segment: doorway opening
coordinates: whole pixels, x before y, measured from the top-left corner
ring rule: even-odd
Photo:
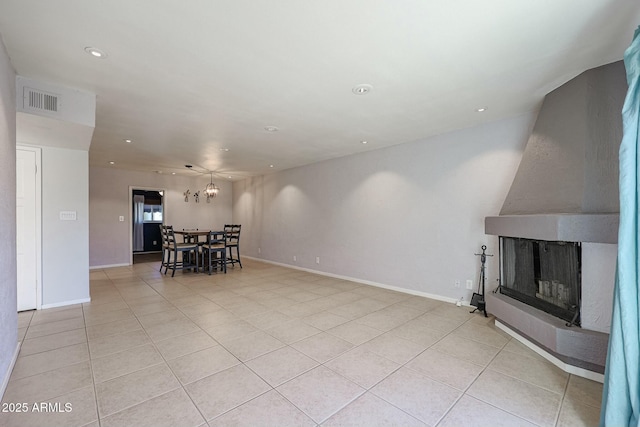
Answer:
[[[164,190],[160,189],[140,188],[131,188],[131,262],[133,263],[161,261],[162,253],[162,242],[161,238],[160,227],[164,222]]]

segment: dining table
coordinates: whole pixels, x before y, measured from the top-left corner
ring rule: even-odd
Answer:
[[[209,242],[210,236],[214,236],[214,239],[224,240],[225,230],[212,230],[190,229],[184,229],[182,230],[174,230],[174,235],[183,235],[183,242],[191,242],[196,243],[200,246],[205,245]],[[201,265],[204,272],[205,267],[204,263],[204,258]],[[201,236],[207,237],[202,241],[199,240]]]

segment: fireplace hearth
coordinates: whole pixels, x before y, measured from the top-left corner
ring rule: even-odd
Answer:
[[[507,237],[500,237],[500,265],[501,269],[500,288],[501,293],[578,326],[580,325],[581,271],[581,244],[577,242],[552,241]]]

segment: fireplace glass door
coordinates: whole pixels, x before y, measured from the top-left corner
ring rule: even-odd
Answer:
[[[581,286],[580,268],[581,264],[581,247],[579,242],[546,241],[506,237],[501,237],[501,293],[549,313],[555,316],[579,325],[580,290]]]

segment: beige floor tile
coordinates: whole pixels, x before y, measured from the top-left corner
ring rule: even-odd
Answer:
[[[358,347],[343,354],[325,364],[325,366],[366,389],[370,388],[385,378],[400,367],[399,364],[376,354]]]
[[[147,303],[149,304],[133,305],[131,307],[132,311],[134,312],[136,316],[142,316],[156,313],[175,309],[175,306],[170,303],[166,301],[157,301],[159,302]]]
[[[258,328],[243,320],[237,320],[230,322],[221,324],[211,328],[204,330],[217,341],[223,343],[233,340],[258,331]]]
[[[412,320],[396,328],[389,331],[390,334],[416,343],[426,347],[429,347],[444,337],[447,333],[436,329],[431,328],[425,324],[425,322],[421,320]]]
[[[575,401],[569,398],[565,398],[562,405],[558,421],[556,425],[558,427],[595,427],[599,425],[600,415],[600,408],[588,405],[579,401]]]
[[[267,330],[271,328],[275,327],[284,323],[291,320],[291,318],[279,312],[275,311],[269,311],[253,316],[246,317],[245,320],[253,326],[262,330]]]
[[[170,360],[182,356],[193,353],[197,351],[212,347],[218,345],[218,343],[202,330],[197,332],[188,334],[163,340],[156,343],[157,348],[166,360]]]
[[[428,349],[409,362],[405,366],[430,378],[441,382],[462,391],[466,390],[482,371],[483,367],[438,351],[436,350]]]
[[[491,370],[485,370],[468,390],[467,394],[471,396],[532,422],[540,426],[553,426],[559,411],[562,398],[562,394],[557,394],[522,381]]]
[[[451,319],[464,322],[473,318],[476,315],[470,313],[470,308],[473,309],[473,307],[463,306],[458,307],[454,304],[440,304],[442,305],[429,312],[433,314]]]
[[[181,311],[176,308],[172,308],[167,310],[141,315],[137,315],[138,319],[144,328],[147,328],[173,322],[177,320],[188,319]]]
[[[146,344],[141,346],[132,348],[127,350],[92,360],[93,371],[95,382],[99,383],[149,367],[153,365],[164,363],[161,356],[151,344]]]
[[[271,311],[273,311],[268,307],[256,302],[250,301],[248,303],[230,307],[229,306],[228,311],[241,318],[245,318],[264,313]]]
[[[125,427],[129,426],[144,427],[172,427],[176,426],[191,427],[197,427],[203,425],[204,419],[199,412],[184,390],[180,388],[151,399],[109,416],[101,420],[102,427]]]
[[[165,364],[160,364],[103,382],[96,385],[98,408],[101,417],[121,411],[127,408],[180,387],[180,384],[171,371]]]
[[[600,407],[601,405],[603,389],[603,385],[600,383],[573,375],[571,375],[569,381],[566,393],[566,397],[574,401],[579,402],[596,407]]]
[[[203,296],[195,294],[184,296],[177,298],[170,298],[170,303],[177,307],[185,307],[208,303],[210,301]]]
[[[90,326],[86,328],[89,340],[95,339],[111,335],[118,334],[130,331],[141,329],[142,327],[136,319],[127,319],[125,320],[117,321],[94,326]]]
[[[361,345],[362,348],[389,359],[400,364],[404,364],[426,349],[426,346],[398,337],[390,333],[386,333],[375,338]]]
[[[178,336],[196,332],[202,330],[193,322],[185,317],[166,323],[145,328],[145,330],[151,339],[155,342]]]
[[[462,320],[456,320],[447,318],[439,315],[433,314],[433,311],[430,311],[425,314],[417,318],[417,320],[423,321],[427,327],[446,333],[450,333],[458,327],[462,325],[465,322]]]
[[[284,398],[277,391],[270,391],[232,410],[209,422],[209,427],[225,427],[260,426],[264,427],[305,426],[313,427],[317,424]]]
[[[85,313],[85,324],[88,326],[92,326],[122,320],[131,319],[135,318],[134,314],[128,307],[123,309],[104,312],[92,313]]]
[[[547,360],[515,339],[512,339],[504,346],[503,351],[507,351],[519,354],[533,358],[537,358],[541,360]]]
[[[91,303],[83,303],[83,310],[85,314],[95,314],[107,312],[111,311],[115,311],[123,309],[128,308],[128,305],[122,300],[110,303],[95,305]]]
[[[317,313],[323,311],[316,307],[307,304],[302,302],[296,304],[282,307],[276,310],[282,313],[293,318],[300,318],[309,316]]]
[[[74,391],[92,385],[91,370],[90,363],[87,361],[54,370],[9,382],[3,398],[3,402],[26,402],[33,403],[48,400]]]
[[[106,336],[90,340],[89,343],[91,358],[99,358],[104,356],[122,351],[151,342],[144,330],[139,329],[119,334]]]
[[[77,329],[85,327],[83,317],[75,317],[75,318],[57,321],[54,321],[37,325],[29,325],[26,335],[26,339],[36,338],[39,337]]]
[[[211,329],[221,324],[233,322],[241,320],[239,317],[230,312],[226,310],[217,310],[217,311],[194,315],[190,317],[194,323],[195,323],[203,329]]]
[[[510,339],[500,332],[494,327],[485,326],[470,322],[466,322],[454,331],[453,334],[468,339],[476,341],[499,348],[503,348]]]
[[[224,310],[223,308],[216,304],[208,300],[206,301],[195,305],[185,306],[178,307],[184,314],[193,319],[195,315],[196,316],[202,315],[207,313],[211,313],[217,311]]]
[[[293,378],[317,366],[318,362],[292,348],[287,346],[264,355],[247,362],[246,365],[272,386],[276,387]]]
[[[75,319],[82,318],[83,314],[82,307],[78,306],[79,307],[61,310],[49,309],[45,309],[36,311],[33,316],[30,322],[30,326],[33,326],[48,323],[65,320]]]
[[[210,420],[270,390],[270,386],[243,365],[238,365],[185,386],[187,392],[205,418]]]
[[[11,376],[12,380],[15,380],[53,370],[66,366],[76,364],[89,359],[88,347],[86,343],[83,343],[25,356],[18,357]]]
[[[324,311],[313,315],[302,318],[302,321],[321,330],[325,331],[350,321],[349,319]]]
[[[217,345],[212,347],[170,360],[168,363],[171,368],[182,384],[187,384],[231,367],[241,362],[229,352],[221,346]]]
[[[28,328],[26,327],[22,328],[18,328],[17,333],[17,341],[22,341],[25,339],[26,333]]]
[[[28,412],[14,413],[0,413],[0,424],[4,427],[42,427],[40,426],[56,427],[83,426],[98,420],[95,395],[93,386],[89,386],[46,401],[30,402],[28,405]]]
[[[432,346],[431,348],[451,355],[463,360],[478,364],[486,367],[501,349],[450,334]]]
[[[76,344],[79,344],[87,342],[86,332],[84,328],[82,328],[41,337],[32,339],[27,339],[23,341],[20,350],[20,356],[26,356]]]
[[[564,393],[569,375],[549,362],[536,358],[532,358],[514,353],[502,351],[498,354],[487,368],[516,378],[557,393],[562,394]]]
[[[335,427],[350,426],[357,427],[392,426],[415,427],[423,427],[427,425],[385,401],[370,393],[366,393],[342,410],[321,424],[324,427]]]
[[[359,345],[368,341],[382,334],[382,331],[365,325],[360,324],[355,321],[351,321],[327,330],[326,332],[342,339],[355,345]]]
[[[324,363],[353,348],[353,344],[334,336],[324,332],[321,333],[291,344],[292,347],[319,362],[320,363]]]
[[[413,296],[406,299],[397,303],[398,305],[405,306],[418,310],[425,312],[427,312],[435,309],[444,303],[439,301],[424,297]]]
[[[316,422],[320,423],[343,408],[362,394],[365,390],[357,385],[323,366],[319,366],[308,372],[299,376],[277,388],[281,394]]]
[[[458,427],[462,426],[487,427],[535,427],[536,425],[516,416],[469,396],[464,395],[455,405],[438,425],[438,427]]]
[[[36,310],[28,310],[30,311],[26,311],[18,312],[18,328],[25,328],[29,325],[32,318]]]
[[[247,361],[285,346],[285,344],[267,333],[262,331],[258,331],[243,336],[243,337],[233,340],[225,341],[223,345],[233,354],[242,361]]]
[[[425,423],[432,426],[436,424],[460,397],[462,393],[453,388],[432,380],[414,371],[402,368],[371,389],[372,393],[383,399]]]
[[[287,344],[291,344],[314,335],[321,333],[322,331],[316,328],[301,322],[297,319],[296,318],[269,329],[266,332],[283,342]]]

